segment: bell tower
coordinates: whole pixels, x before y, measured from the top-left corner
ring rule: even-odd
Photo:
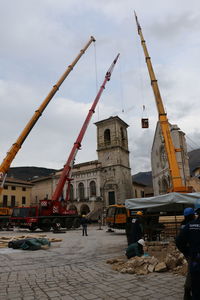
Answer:
[[[132,180],[129,160],[128,139],[127,131],[128,125],[121,119],[117,116],[94,123],[97,127],[97,146],[98,160],[101,165],[102,169],[101,174],[101,188],[102,194],[104,201],[105,206],[116,204],[121,204],[125,202],[125,199],[130,198],[133,196]]]

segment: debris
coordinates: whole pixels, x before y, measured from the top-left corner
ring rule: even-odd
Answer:
[[[182,254],[178,250],[173,242],[162,242],[156,241],[154,242],[146,242],[145,253],[148,249],[149,256],[135,257],[128,259],[124,257],[118,257],[109,259],[105,262],[112,265],[112,269],[121,273],[144,275],[154,272],[164,272],[168,271],[173,272],[177,274],[184,275],[187,273],[187,262]]]
[[[167,267],[165,263],[163,262],[158,263],[155,267],[155,272],[162,272],[167,271]]]

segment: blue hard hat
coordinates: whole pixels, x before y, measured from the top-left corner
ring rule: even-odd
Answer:
[[[188,207],[190,208],[185,208],[184,211],[184,216],[186,216],[195,214],[194,210],[192,209],[194,208]]]

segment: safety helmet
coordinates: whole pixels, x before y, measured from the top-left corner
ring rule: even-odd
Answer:
[[[137,211],[136,215],[138,215],[143,216],[143,212],[141,211]]]
[[[145,246],[145,241],[142,239],[141,239],[137,241],[139,242],[138,243],[143,246]]]
[[[189,207],[184,209],[184,214],[183,212],[184,216],[187,216],[195,214],[194,210],[192,209],[194,208]]]

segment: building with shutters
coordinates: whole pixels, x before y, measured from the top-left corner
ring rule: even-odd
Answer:
[[[29,182],[21,180],[15,178],[7,177],[6,180],[3,190],[0,196],[0,206],[3,207],[8,207],[12,208],[16,206],[30,206],[31,202],[31,191],[33,184]]]

